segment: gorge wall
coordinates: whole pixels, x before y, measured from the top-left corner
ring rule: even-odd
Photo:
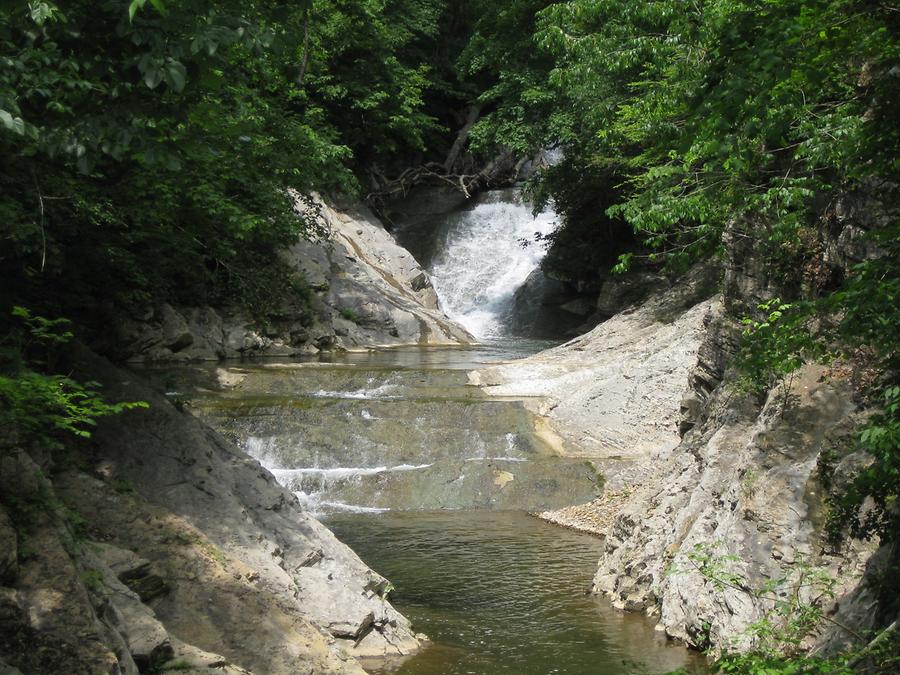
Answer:
[[[788,596],[802,570],[818,570],[837,581],[821,622],[804,646],[829,651],[893,620],[878,611],[878,595],[867,582],[884,570],[892,553],[871,542],[848,541],[836,549],[823,533],[829,487],[845,483],[850,472],[867,460],[855,449],[854,436],[866,414],[854,389],[854,364],[806,365],[760,397],[742,390],[732,366],[740,338],[740,318],[754,313],[759,302],[796,293],[735,223],[725,238],[725,263],[717,270],[697,269],[640,305],[632,306],[578,339],[525,360],[476,372],[471,380],[493,394],[534,396],[533,409],[563,451],[584,456],[606,475],[607,492],[590,503],[540,515],[551,521],[605,536],[605,546],[594,582],[594,591],[609,596],[617,606],[654,615],[667,634],[701,648],[747,650],[756,643],[750,626],[767,617],[779,625],[776,604]],[[856,262],[878,254],[860,235],[877,224],[868,212],[849,199],[842,202],[794,281],[807,284],[809,270],[824,278],[840,277]],[[738,580],[733,587],[714,582],[700,571],[701,555]],[[822,589],[811,583],[798,590],[803,601],[811,601]],[[768,584],[778,590],[754,595]],[[719,283],[701,283],[710,273]]]
[[[167,303],[149,309],[142,317],[126,316],[118,322],[108,350],[118,359],[133,362],[212,360],[258,356],[292,356],[332,349],[356,349],[379,346],[468,344],[473,338],[438,308],[437,297],[429,276],[408,251],[398,245],[382,224],[362,203],[348,200],[336,206],[316,197],[311,208],[330,238],[321,240],[301,240],[282,253],[282,259],[303,291],[287,297],[280,308],[263,323],[253,317],[248,309],[236,305],[216,307],[173,307]],[[310,209],[297,199],[297,209]]]
[[[387,600],[392,585],[368,567],[299,504],[296,497],[257,462],[131,372],[120,369],[80,344],[67,357],[70,377],[99,384],[107,401],[146,401],[149,409],[136,409],[102,420],[90,440],[71,441],[63,448],[26,446],[0,433],[0,672],[137,673],[172,669],[195,673],[363,673],[357,658],[405,655],[418,648],[421,638]],[[466,344],[472,337],[442,314],[427,275],[365,208],[348,204],[342,212],[319,200],[319,213],[331,233],[331,242],[299,242],[283,255],[313,291],[314,322],[292,298],[270,328],[261,328],[247,314],[229,308],[159,306],[143,318],[127,320],[111,340],[115,352],[134,362],[207,360],[252,355],[290,355],[328,349],[407,344]]]

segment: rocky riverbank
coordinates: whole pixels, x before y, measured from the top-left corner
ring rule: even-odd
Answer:
[[[456,345],[472,343],[473,339],[463,328],[448,319],[438,307],[437,297],[429,277],[408,251],[399,246],[372,212],[359,202],[345,201],[337,205],[316,197],[310,206],[298,200],[297,209],[312,210],[322,229],[329,234],[326,239],[299,241],[281,254],[294,283],[304,292],[287,297],[281,307],[263,325],[245,308],[234,306],[173,307],[169,303],[147,308],[142,316],[124,316],[117,322],[107,350],[119,360],[133,363],[207,361],[258,356],[294,356],[336,349],[361,349],[380,346],[419,345]]]
[[[150,409],[132,411],[105,420],[90,441],[55,456],[21,450],[4,453],[2,469],[3,508],[0,529],[5,546],[2,567],[0,653],[21,672],[134,673],[170,669],[199,673],[350,673],[363,672],[354,658],[410,653],[420,644],[407,622],[388,602],[389,582],[365,566],[354,553],[300,507],[293,495],[252,459],[131,374],[83,350],[73,367],[76,374],[99,381],[110,400],[146,400]]]
[[[678,443],[679,405],[689,371],[695,365],[709,315],[722,301],[715,295],[716,271],[705,266],[696,270],[647,302],[624,311],[589,332],[558,347],[515,362],[475,371],[470,376],[470,383],[495,396],[526,397],[533,411],[545,422],[544,431],[561,454],[587,457],[611,464],[618,462],[629,464],[660,448],[674,448]]]
[[[794,578],[805,569],[815,569],[834,581],[833,598],[824,610],[828,619],[805,639],[804,647],[821,651],[850,643],[868,629],[885,625],[874,586],[868,583],[884,570],[892,553],[872,543],[849,542],[835,549],[823,533],[829,485],[840,485],[866,458],[854,450],[853,437],[865,415],[854,392],[852,365],[804,366],[759,398],[738,386],[736,374],[730,370],[740,332],[738,320],[781,291],[763,260],[736,235],[729,235],[721,294],[705,299],[697,271],[640,305],[626,310],[582,337],[529,359],[472,373],[471,381],[493,394],[537,396],[532,406],[559,441],[558,451],[587,457],[604,472],[609,491],[592,502],[538,515],[548,521],[606,537],[593,589],[610,597],[617,607],[648,612],[667,634],[701,648],[748,650],[754,643],[752,624],[772,614],[776,597],[712,582],[698,569],[697,554],[706,555],[752,589]],[[822,258],[814,262],[824,270],[841,270],[874,253],[860,241],[861,227],[848,215],[821,245]],[[799,597],[811,602],[813,590],[803,587]]]
[[[76,380],[99,383],[106,401],[144,401],[150,406],[103,419],[90,440],[71,441],[65,448],[27,447],[0,433],[0,671],[6,673],[135,673],[174,670],[195,673],[363,673],[357,659],[406,655],[417,649],[423,639],[389,603],[390,582],[369,568],[299,504],[297,498],[256,461],[130,371],[122,370],[83,346],[75,349],[67,369]],[[100,347],[132,362],[215,360],[228,357],[269,356],[403,344],[467,344],[472,337],[442,314],[427,275],[363,206],[348,204],[340,210],[320,200],[315,208],[331,235],[330,242],[300,242],[283,255],[312,297],[289,298],[279,316],[266,328],[234,308],[160,306],[122,322]]]

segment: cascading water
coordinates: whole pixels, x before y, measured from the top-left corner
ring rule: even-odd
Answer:
[[[432,281],[444,311],[479,339],[498,337],[506,333],[513,308],[515,293],[538,267],[546,252],[546,245],[535,237],[549,235],[556,226],[556,214],[549,209],[533,217],[531,205],[524,201],[519,190],[507,189],[482,194],[473,207],[446,216],[443,240],[431,266]]]
[[[521,401],[488,397],[469,384],[468,371],[494,361],[520,357],[539,347],[537,335],[519,326],[562,326],[544,313],[523,311],[523,299],[546,310],[546,292],[532,292],[549,282],[536,272],[546,251],[534,234],[548,235],[555,225],[552,211],[534,217],[517,190],[503,190],[482,195],[473,205],[422,195],[430,207],[415,220],[395,220],[395,233],[402,244],[415,240],[420,261],[428,267],[444,310],[486,343],[469,349],[420,347],[339,354],[296,362],[245,362],[224,373],[218,364],[158,374],[179,391],[193,391],[190,409],[251,454],[310,511],[324,517],[379,572],[388,573],[399,588],[392,600],[433,638],[428,648],[408,661],[391,661],[369,672],[426,675],[509,672],[537,675],[549,672],[594,673],[664,672],[692,664],[686,651],[667,645],[639,616],[632,621],[581,592],[595,569],[599,542],[574,532],[559,532],[524,514],[593,500],[602,488],[597,466],[579,457],[559,457],[535,429],[533,417]]]

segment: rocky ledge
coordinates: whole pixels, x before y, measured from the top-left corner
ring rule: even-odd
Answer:
[[[695,365],[709,315],[721,302],[715,294],[716,270],[704,266],[670,285],[670,289],[641,305],[627,309],[591,331],[560,346],[525,359],[472,372],[469,381],[491,395],[526,398],[545,435],[563,455],[588,457],[610,463],[640,459],[663,447],[671,449],[678,444],[679,404],[690,369]]]
[[[828,490],[847,483],[850,475],[867,461],[852,440],[867,411],[859,408],[853,388],[852,367],[805,365],[760,396],[748,394],[731,367],[740,336],[739,318],[753,313],[760,302],[789,294],[735,222],[727,233],[721,296],[697,302],[696,270],[685,282],[613,317],[583,337],[530,359],[473,373],[472,381],[491,393],[536,396],[532,405],[561,439],[560,451],[582,454],[601,467],[612,490],[591,502],[540,515],[550,521],[606,537],[593,588],[624,609],[644,611],[657,618],[665,633],[700,648],[744,650],[760,644],[752,625],[765,617],[776,621],[780,601],[792,592],[802,602],[825,602],[825,617],[798,647],[823,652],[842,647],[896,620],[878,599],[878,578],[897,563],[897,549],[871,542],[850,541],[837,548],[823,533]],[[820,241],[820,258],[811,261],[838,279],[855,263],[876,255],[861,236],[860,219],[848,211]],[[717,583],[700,569],[706,563],[737,582]],[[834,584],[798,581],[803,574],[834,580]],[[633,461],[612,463],[616,455]]]
[[[140,316],[124,316],[117,323],[109,351],[119,360],[135,363],[167,361],[204,361],[253,356],[293,356],[335,349],[361,349],[380,346],[469,344],[475,340],[465,329],[448,319],[440,309],[430,278],[409,252],[402,248],[369,209],[357,202],[346,201],[338,207],[316,196],[309,202],[297,199],[297,208],[315,216],[328,236],[319,240],[300,240],[280,256],[295,283],[303,292],[286,300],[263,325],[242,307],[177,307],[167,304],[150,307]]]
[[[148,401],[150,409],[134,410],[104,420],[91,440],[65,454],[8,448],[2,454],[0,521],[0,668],[1,672],[131,673],[173,670],[197,673],[363,673],[355,658],[400,655],[413,651],[420,645],[409,624],[387,601],[390,585],[297,504],[297,499],[251,458],[128,373],[82,349],[73,367],[77,376],[101,382],[108,399]]]

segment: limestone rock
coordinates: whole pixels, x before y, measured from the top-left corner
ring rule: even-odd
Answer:
[[[29,520],[29,556],[20,560],[14,588],[0,588],[0,655],[9,665],[27,673],[82,672],[137,675],[137,670],[119,636],[99,619],[92,604],[86,585],[93,579],[77,566],[64,545],[70,539],[61,523],[49,511],[33,513]],[[51,487],[45,483],[43,489],[50,491]],[[34,475],[36,481],[46,480]]]
[[[522,360],[477,371],[471,374],[470,383],[480,385],[489,395],[530,397],[532,411],[549,422],[548,432],[559,438],[557,450],[565,454],[609,459],[645,457],[657,449],[674,447],[678,442],[678,402],[682,395],[689,370],[696,362],[703,337],[703,318],[721,302],[710,296],[711,278],[715,277],[715,270],[699,268],[668,291],[632,311],[618,315],[586,334],[555,348]]]
[[[466,344],[474,340],[464,329],[448,319],[438,308],[437,296],[428,276],[409,252],[398,245],[375,216],[361,204],[349,202],[338,209],[315,197],[316,215],[332,236],[328,241],[299,241],[279,255],[296,280],[312,292],[286,298],[283,306],[276,309],[269,325],[263,326],[238,307],[173,307],[165,303],[142,317],[124,317],[117,323],[116,340],[124,346],[121,358],[135,363],[161,361],[197,361],[258,356],[292,356],[337,348],[355,349],[376,346],[428,344]],[[297,209],[306,208],[298,196]]]
[[[464,329],[450,320],[439,310],[435,293],[429,278],[410,253],[401,247],[367,208],[358,203],[348,203],[335,207],[319,200],[320,215],[332,234],[333,249],[328,252],[331,268],[326,302],[334,309],[335,315],[350,320],[343,327],[348,333],[340,338],[340,345],[346,348],[411,344],[466,344],[474,340]]]
[[[185,319],[168,304],[162,304],[159,309],[159,320],[161,325],[163,346],[173,352],[177,352],[191,345],[194,341],[194,335],[191,331]]]
[[[143,569],[141,558],[151,563],[169,586],[169,591],[150,600],[153,610],[169,635],[255,672],[289,673],[299,658],[314,673],[362,672],[345,654],[367,630],[378,630],[381,654],[415,649],[418,644],[408,623],[386,600],[367,592],[374,575],[350,549],[300,507],[294,495],[283,488],[260,465],[191,416],[178,411],[158,393],[86,351],[79,358],[82,376],[100,381],[111,400],[146,400],[152,407],[103,420],[93,438],[96,460],[111,467],[110,479],[127,480],[134,486],[134,493],[118,494],[86,474],[68,473],[57,478],[59,492],[103,540],[126,552],[104,549],[101,557],[127,582],[130,571]],[[328,627],[344,625],[356,638],[331,638]]]
[[[839,582],[838,594],[848,592],[859,581],[869,550],[846,551],[842,556],[823,556],[822,534],[814,523],[814,514],[821,511],[824,495],[817,494],[815,477],[819,452],[850,432],[854,407],[841,382],[822,382],[822,368],[809,365],[784,388],[774,390],[760,412],[749,399],[720,389],[709,402],[718,411],[688,433],[678,449],[658,452],[650,460],[642,484],[635,487],[606,532],[606,547],[594,582],[595,590],[607,594],[619,607],[660,613],[658,618],[668,634],[696,645],[708,640],[720,647],[747,648],[747,627],[772,610],[770,602],[737,591],[717,589],[693,568],[687,557],[697,544],[707,546],[715,556],[735,556],[731,570],[758,583],[784,575],[801,555],[809,564],[825,567]],[[679,574],[667,574],[668,569],[682,570]]]
[[[98,612],[109,626],[123,637],[129,653],[136,665],[143,671],[149,670],[170,659],[173,653],[169,635],[152,610],[143,603],[141,597],[119,580],[116,571],[105,563],[106,558],[114,562],[126,560],[131,552],[105,544],[98,544],[98,554],[89,549],[81,556],[81,563],[93,574],[100,578],[91,590],[100,598]]]
[[[173,651],[172,658],[158,667],[161,672],[176,672],[188,675],[253,675],[250,671],[236,665],[223,656],[203,650],[195,646],[184,643],[174,638],[172,642]]]
[[[98,543],[95,547],[104,564],[111,569],[119,581],[139,596],[142,602],[147,602],[169,591],[169,586],[161,575],[155,572],[155,568],[151,562],[126,549],[106,544]]]

